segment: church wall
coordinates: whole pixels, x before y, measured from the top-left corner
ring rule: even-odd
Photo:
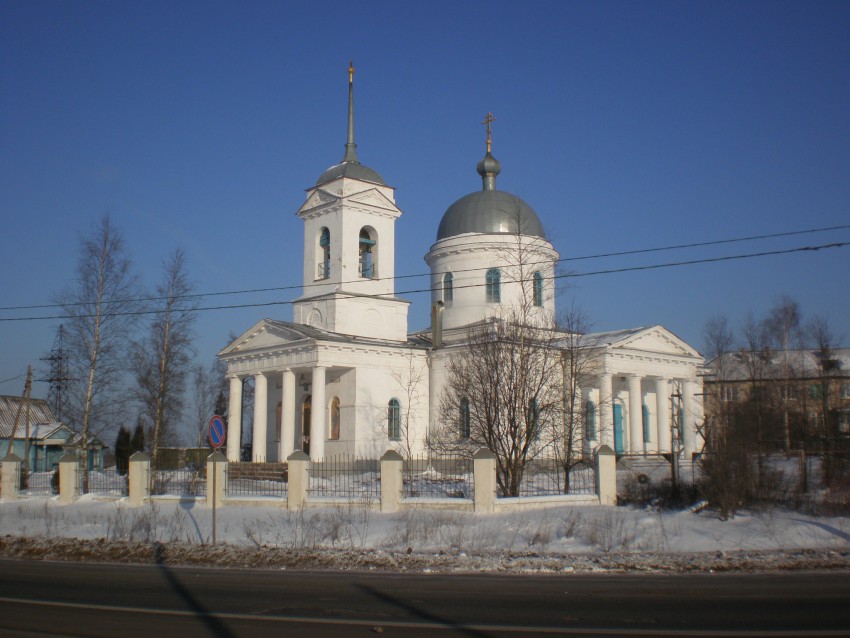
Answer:
[[[356,455],[376,459],[389,449],[395,449],[402,453],[407,450],[419,455],[424,452],[424,441],[427,430],[429,398],[427,354],[420,350],[411,350],[381,361],[365,362],[358,366],[358,373],[361,380],[358,384],[355,406],[357,428],[356,441]],[[388,403],[393,397],[400,401],[402,434],[400,440],[390,440],[388,436]]]

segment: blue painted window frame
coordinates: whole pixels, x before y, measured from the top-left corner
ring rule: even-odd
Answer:
[[[533,275],[533,304],[538,307],[543,306],[543,279],[542,274],[537,270]]]
[[[451,272],[446,272],[443,278],[443,302],[447,305],[453,302],[453,276]]]
[[[486,301],[489,303],[501,303],[501,274],[499,269],[495,268],[491,268],[486,273],[485,279],[486,285]]]

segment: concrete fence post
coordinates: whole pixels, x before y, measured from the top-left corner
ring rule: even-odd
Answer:
[[[65,504],[73,502],[79,495],[79,462],[77,456],[72,452],[68,452],[59,459],[59,502]]]
[[[228,464],[225,455],[219,451],[215,451],[207,457],[207,471],[206,475],[207,487],[207,506],[212,507],[214,503],[216,507],[222,507],[226,491],[227,470]]]
[[[19,493],[20,481],[20,475],[22,459],[13,453],[8,453],[0,462],[0,496],[5,499],[13,499],[17,497]]]
[[[606,445],[601,445],[596,451],[596,462],[597,492],[599,499],[601,505],[617,505],[617,499],[616,453],[612,448]]]
[[[145,452],[137,451],[129,458],[128,485],[129,502],[131,506],[139,506],[144,504],[150,497],[150,458]]]
[[[381,512],[393,513],[398,511],[403,489],[403,459],[397,451],[393,450],[389,450],[380,458],[381,482]]]
[[[497,485],[496,476],[496,455],[487,448],[481,448],[473,454],[474,494],[474,513],[492,513],[495,509]]]
[[[288,494],[287,503],[289,509],[298,509],[303,508],[306,502],[309,483],[309,471],[310,457],[300,450],[296,450],[287,458],[288,468]]]

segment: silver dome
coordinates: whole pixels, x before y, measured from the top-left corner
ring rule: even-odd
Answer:
[[[507,192],[498,190],[483,190],[466,195],[458,200],[447,209],[440,222],[437,233],[437,240],[468,233],[480,233],[489,234],[506,233],[540,237],[546,239],[541,221],[535,212],[527,203],[517,196]]]

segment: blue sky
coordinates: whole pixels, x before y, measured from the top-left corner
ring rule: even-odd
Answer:
[[[498,187],[523,197],[540,215],[550,239],[564,258],[850,224],[850,2],[319,2],[57,2],[1,0],[0,5],[0,214],[4,223],[0,256],[0,306],[46,304],[74,275],[78,236],[106,211],[124,232],[136,268],[151,287],[158,278],[161,260],[178,245],[188,252],[190,273],[200,293],[300,285],[303,226],[294,215],[317,176],[343,157],[349,60],[355,61],[356,133],[359,158],[393,186],[403,215],[397,223],[397,275],[426,274],[423,256],[433,242],[441,215],[453,201],[481,186],[474,167],[484,153],[484,115],[494,112],[493,153],[503,163]],[[805,316],[826,315],[847,344],[850,334],[850,247],[781,256],[577,278],[558,300],[562,308],[573,295],[601,330],[661,323],[700,349],[705,319],[719,312],[738,325],[748,309],[761,315],[784,293],[798,299]],[[565,263],[565,269],[582,272],[850,241],[850,229],[780,239]],[[0,321],[0,382],[17,376],[50,348],[59,321]],[[197,325],[198,357],[208,363],[232,332],[241,332],[263,316],[291,319],[290,306],[202,312]],[[292,291],[215,298],[216,304],[287,301]],[[427,295],[412,293],[411,329],[428,324]],[[397,291],[426,286],[425,277],[398,280]],[[0,394],[20,394],[21,379],[0,383]],[[34,314],[3,310],[0,320]],[[45,396],[46,385],[35,384],[35,396]]]

